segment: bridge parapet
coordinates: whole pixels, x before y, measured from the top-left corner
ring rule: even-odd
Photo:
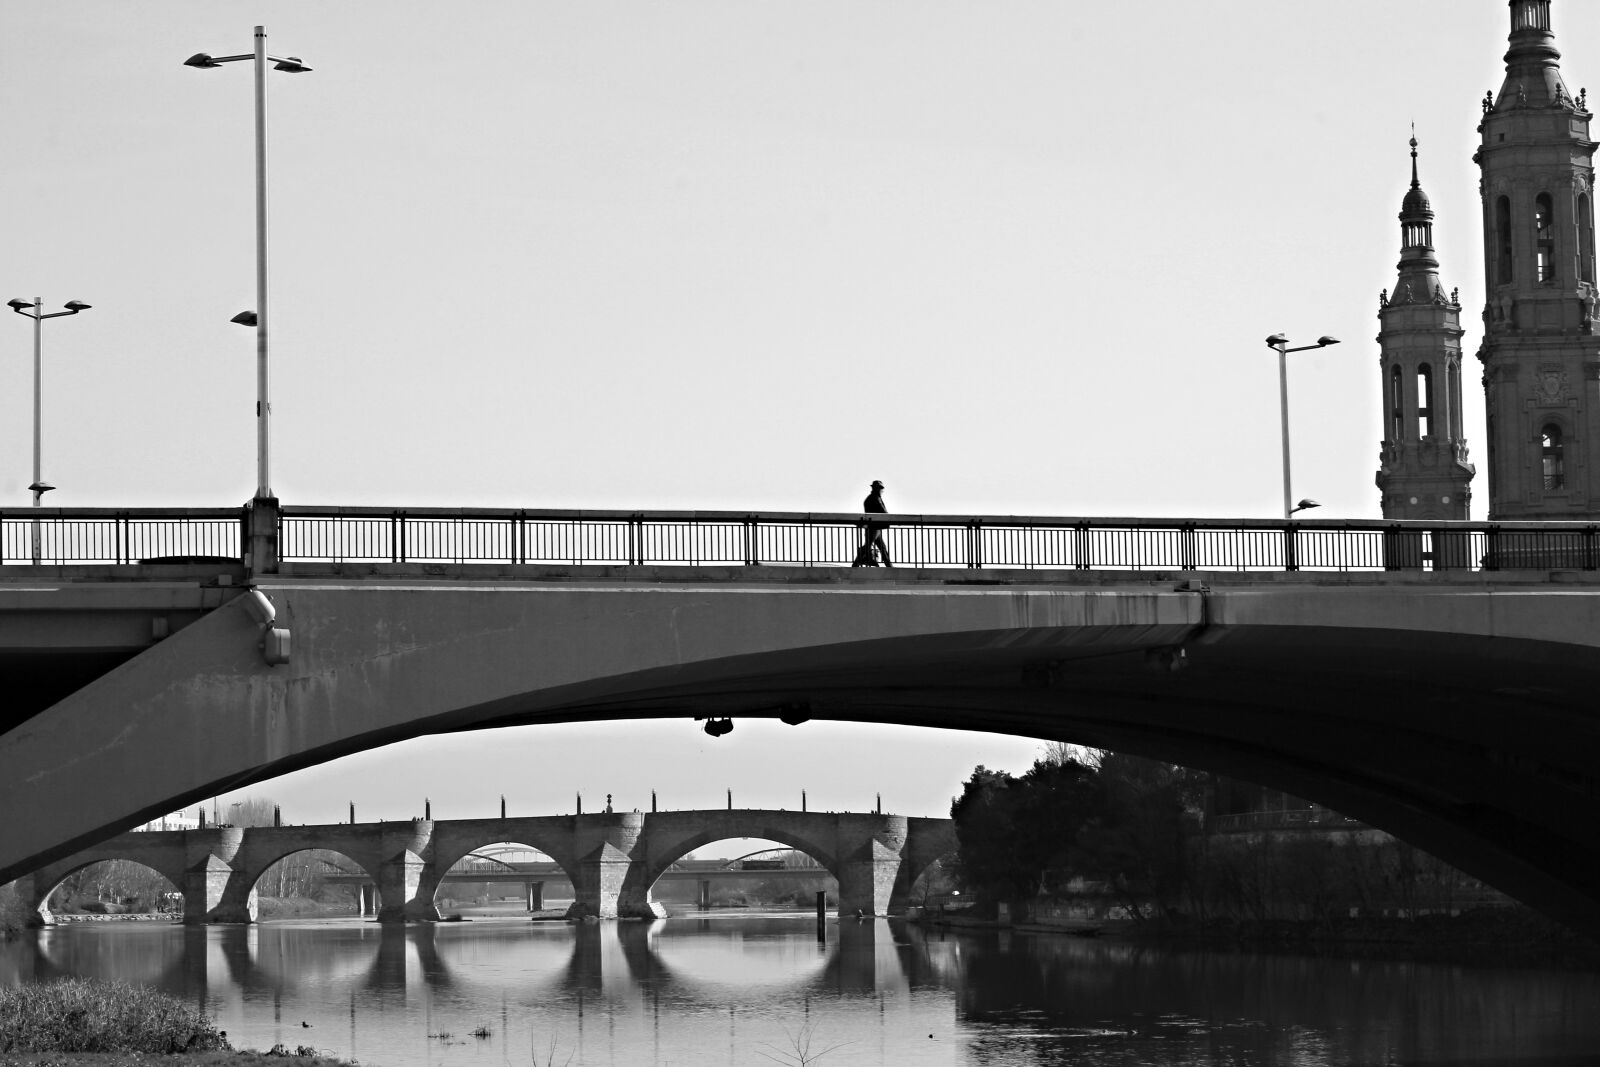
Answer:
[[[266,501],[237,509],[30,509],[0,513],[0,563],[30,563],[37,528],[43,564],[243,564],[256,574],[294,573],[296,564],[359,565],[455,564],[743,567],[758,566],[849,567],[865,533],[866,515],[848,512],[749,512],[279,506]],[[1140,571],[1296,571],[1455,572],[1525,570],[1600,571],[1600,524],[1577,522],[1501,523],[1309,519],[1291,520],[894,514],[871,519],[887,523],[897,568]]]

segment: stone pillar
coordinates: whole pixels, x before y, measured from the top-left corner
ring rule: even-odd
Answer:
[[[574,872],[574,901],[568,916],[614,918],[620,915],[658,917],[662,914],[649,898],[649,886],[638,885],[643,864],[634,862],[633,854],[643,827],[644,814],[636,812],[613,812],[574,817],[575,854],[579,857]]]
[[[26,909],[24,924],[30,928],[53,924],[54,918],[48,907],[48,895],[55,886],[40,886],[39,881],[35,875],[29,873],[11,883],[17,898],[23,902]]]
[[[529,881],[525,883],[527,906],[527,910],[531,913],[543,910],[543,881]]]
[[[377,896],[377,886],[371,882],[358,885],[358,915],[363,918],[375,915],[378,907]]]
[[[380,900],[377,919],[385,924],[412,921],[435,921],[440,918],[431,895],[423,893],[424,882],[430,887],[437,884],[437,878],[424,878],[432,853],[431,842],[433,823],[429,820],[419,819],[385,828],[382,839],[382,853],[385,857],[378,872],[378,889]]]
[[[243,841],[244,830],[236,826],[190,832],[190,862],[184,874],[183,883],[179,888],[183,895],[183,923],[188,924],[219,923],[249,923],[255,920],[257,900],[254,885],[245,886],[243,874],[235,870],[232,863]]]
[[[896,882],[899,875],[908,829],[905,816],[883,816],[871,837],[844,855],[839,864],[837,875],[839,883],[839,917],[884,915],[888,913]]]

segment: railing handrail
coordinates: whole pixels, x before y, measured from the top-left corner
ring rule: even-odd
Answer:
[[[1600,523],[1580,521],[1483,522],[1439,520],[1043,516],[836,512],[301,506],[259,502],[237,508],[27,508],[0,512],[0,562],[132,564],[237,560],[254,571],[273,573],[282,562],[769,566],[804,567],[888,563],[917,568],[1119,571],[1486,571],[1520,569],[1600,571]]]
[[[1049,516],[943,513],[786,512],[757,510],[575,509],[444,507],[333,506],[283,505],[279,512],[286,518],[379,517],[505,519],[612,521],[801,523],[848,525],[867,520],[895,525],[956,527],[968,525],[1075,529],[1079,528],[1152,529],[1328,529],[1506,531],[1600,530],[1600,521],[1504,521],[1446,520],[1226,518],[1081,516]]]

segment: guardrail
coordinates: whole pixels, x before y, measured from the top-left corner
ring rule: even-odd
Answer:
[[[246,508],[204,509],[74,509],[42,508],[0,511],[0,563],[89,564],[123,564],[210,559],[243,560]]]
[[[1581,523],[1440,523],[1373,520],[1251,520],[887,515],[870,517],[872,524],[888,524],[882,535],[894,565],[916,568],[1113,570],[1314,571],[1600,569],[1600,525]],[[278,510],[277,555],[284,562],[606,565],[849,566],[858,554],[870,519],[858,513],[656,512],[288,506]],[[22,509],[0,512],[0,563],[145,563],[243,560],[250,510],[242,509]]]

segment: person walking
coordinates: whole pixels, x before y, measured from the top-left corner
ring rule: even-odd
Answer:
[[[890,524],[867,521],[864,528],[864,539],[851,566],[877,566],[880,559],[883,566],[893,567],[882,533]],[[882,493],[884,486],[881,481],[875,480],[871,483],[869,493],[863,503],[863,512],[870,514],[884,514],[888,511]]]

